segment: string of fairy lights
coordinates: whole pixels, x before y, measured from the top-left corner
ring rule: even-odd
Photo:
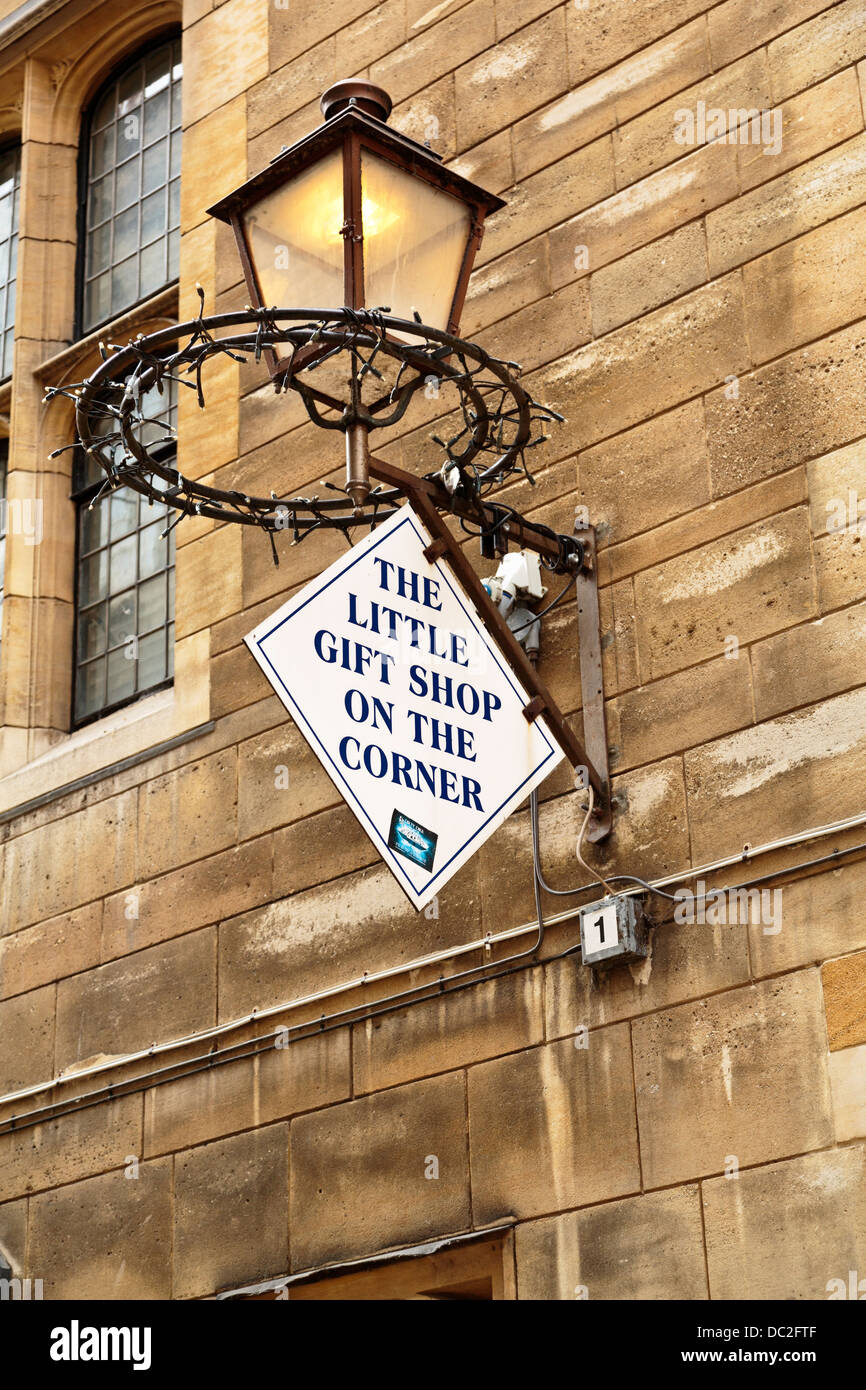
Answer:
[[[193,321],[133,339],[124,346],[100,344],[101,364],[85,380],[48,389],[46,401],[62,395],[75,405],[78,440],[55,451],[80,448],[100,465],[106,477],[93,502],[118,487],[128,487],[177,511],[167,530],[194,516],[258,527],[269,536],[274,563],[280,563],[274,536],[284,531],[295,546],[320,529],[337,529],[351,545],[355,528],[373,528],[392,514],[402,497],[398,488],[375,486],[361,509],[353,506],[344,488],[327,480],[307,496],[285,496],[270,488],[266,497],[186,477],[175,464],[176,429],[169,420],[150,413],[154,396],[165,396],[168,382],[195,392],[199,407],[206,408],[205,367],[215,358],[258,363],[278,346],[289,345],[300,364],[275,379],[276,392],[295,390],[312,422],[320,428],[342,431],[355,422],[372,431],[398,426],[417,392],[454,398],[446,414],[447,431],[440,426],[429,437],[445,457],[440,467],[425,476],[443,481],[449,495],[477,504],[496,488],[519,478],[535,483],[526,457],[547,439],[546,427],[564,417],[536,401],[519,380],[519,366],[493,357],[484,348],[421,324],[391,317],[386,311],[341,309],[337,311],[254,309],[205,317],[203,292],[199,287],[199,314]],[[333,395],[333,376],[346,385],[341,397]],[[491,531],[479,505],[479,534]],[[505,506],[493,529],[516,512]],[[320,384],[326,364],[332,364],[327,386]],[[563,560],[571,538],[562,538]]]

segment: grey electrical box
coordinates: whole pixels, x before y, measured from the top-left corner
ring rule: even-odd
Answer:
[[[581,945],[583,963],[598,968],[608,968],[614,965],[646,958],[648,951],[648,930],[641,902],[633,896],[618,896],[604,899],[581,909],[580,916]]]

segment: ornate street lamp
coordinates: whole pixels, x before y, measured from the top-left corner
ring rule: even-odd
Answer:
[[[469,279],[487,215],[505,205],[501,199],[445,168],[438,154],[386,125],[392,103],[386,92],[366,81],[337,82],[320,98],[325,123],[280,154],[267,167],[207,211],[233,226],[252,304],[259,308],[373,308],[456,335]],[[276,351],[274,372],[281,372],[291,365],[291,353]]]
[[[288,530],[295,545],[321,529],[340,529],[351,545],[356,527],[375,527],[407,499],[433,538],[425,558],[445,556],[531,698],[524,711],[528,721],[542,714],[594,798],[587,839],[603,839],[611,824],[593,528],[565,535],[487,498],[494,489],[522,477],[533,483],[526,454],[547,437],[543,427],[562,416],[535,401],[519,380],[520,368],[459,337],[460,316],[485,220],[503,201],[446,168],[431,150],[387,127],[391,98],[367,81],[346,81],[329,88],[322,99],[324,124],[276,157],[269,166],[209,210],[233,227],[251,301],[243,311],[205,316],[202,288],[198,318],[102,351],[104,360],[84,383],[51,391],[74,399],[80,445],[104,467],[107,489],[125,485],[190,515],[261,528],[270,538],[274,562],[279,563],[275,535]],[[183,476],[166,456],[164,437],[153,440],[152,400],[169,379],[194,388],[205,407],[203,368],[216,356],[267,363],[277,391],[295,390],[314,425],[346,435],[346,488],[324,484],[331,494],[258,496]],[[577,590],[584,733],[584,748],[439,513],[448,511],[479,536],[484,557],[507,556],[510,547],[535,551],[546,570],[569,576]],[[432,395],[453,396],[436,411],[446,422],[432,438],[446,459],[421,479],[369,452],[369,433],[400,424],[416,394],[433,384]]]
[[[487,214],[505,205],[501,199],[445,168],[438,154],[386,126],[393,105],[387,93],[371,83],[360,80],[336,82],[320,99],[325,123],[277,156],[268,166],[207,211],[233,227],[251,301],[258,309],[374,309],[456,335],[469,280]],[[368,428],[357,403],[345,421],[348,493],[359,507],[369,494]],[[328,348],[313,343],[300,348],[287,343],[266,354],[273,377],[296,374],[327,354]],[[419,341],[415,335],[403,335],[405,341]]]

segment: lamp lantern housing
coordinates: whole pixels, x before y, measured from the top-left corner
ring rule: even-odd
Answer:
[[[504,205],[502,200],[444,166],[440,157],[427,147],[387,126],[392,101],[382,89],[359,79],[335,83],[320,99],[325,122],[302,140],[283,150],[267,167],[209,209],[210,215],[232,224],[252,305],[259,309],[377,309],[457,335],[467,286],[487,215]],[[293,361],[290,347],[272,353],[271,373],[281,375]]]

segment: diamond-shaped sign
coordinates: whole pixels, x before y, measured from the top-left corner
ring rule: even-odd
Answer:
[[[529,723],[522,712],[530,700],[443,559],[430,564],[422,553],[432,539],[410,507],[403,507],[245,637],[250,649],[325,768],[415,907],[421,909],[565,756],[541,718]]]

